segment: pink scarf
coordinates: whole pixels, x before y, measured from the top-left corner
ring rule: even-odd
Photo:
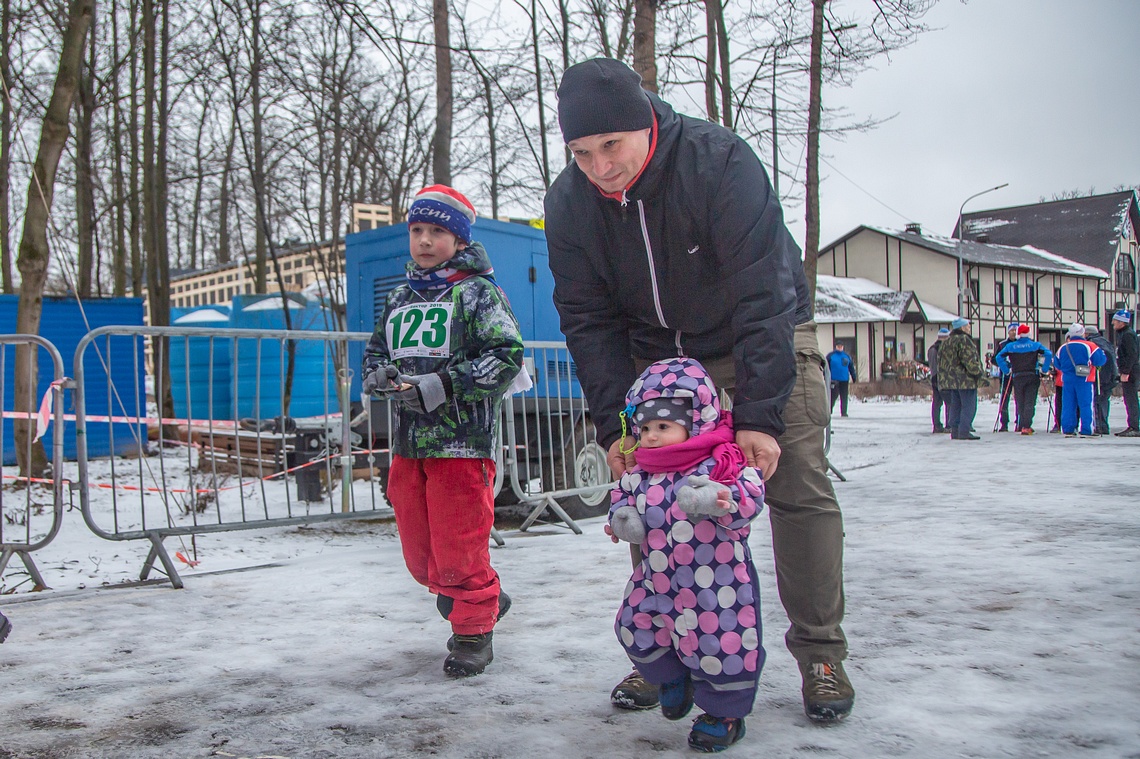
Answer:
[[[735,444],[731,413],[722,411],[721,417],[712,431],[693,436],[681,443],[656,449],[637,448],[634,455],[639,467],[650,473],[680,472],[695,469],[701,462],[714,457],[715,463],[710,476],[712,480],[728,485],[734,484],[747,461],[739,446]]]

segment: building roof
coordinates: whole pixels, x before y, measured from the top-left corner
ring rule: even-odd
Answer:
[[[851,232],[820,250],[830,250],[863,231],[869,231],[908,242],[917,246],[974,264],[1105,279],[1109,276],[1106,270],[1066,258],[1049,251],[1027,245],[1020,247],[949,238],[921,232],[905,231],[862,225]]]
[[[1029,245],[1052,252],[1067,259],[1105,270],[1111,270],[1121,235],[1126,235],[1129,228],[1140,229],[1140,208],[1135,190],[1128,190],[1101,195],[966,213],[959,220],[953,236],[1004,245],[1019,246]]]
[[[818,274],[816,283],[815,320],[820,323],[885,322],[917,321],[924,323],[948,323],[955,319],[955,315],[933,306],[921,303],[912,291],[897,291],[867,279],[840,277]]]

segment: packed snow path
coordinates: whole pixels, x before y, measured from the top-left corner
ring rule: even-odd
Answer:
[[[0,652],[0,758],[289,757],[687,757],[688,720],[667,723],[656,711],[629,714],[610,707],[607,694],[629,668],[611,628],[629,570],[627,550],[604,539],[601,519],[586,520],[582,537],[549,525],[525,534],[506,532],[507,545],[491,554],[515,605],[495,634],[495,660],[482,677],[456,682],[441,673],[448,630],[429,597],[407,575],[390,524],[344,524],[209,536],[198,540],[200,568],[184,571],[185,590],[162,585],[96,589],[138,571],[146,546],[92,540],[72,513],[59,538],[36,557],[53,590],[0,597],[0,608],[16,625]],[[1140,757],[1140,696],[1136,652],[1140,619],[1140,439],[1079,440],[989,433],[995,406],[983,402],[976,425],[983,439],[972,443],[929,434],[929,411],[923,403],[852,403],[850,419],[836,419],[832,461],[850,480],[836,485],[846,519],[848,669],[858,692],[854,714],[844,725],[825,729],[809,724],[801,708],[798,672],[781,639],[787,622],[775,592],[766,516],[759,521],[751,539],[762,579],[767,664],[746,738],[727,757]],[[67,568],[84,565],[82,590]],[[264,566],[245,571],[211,571],[243,564]]]

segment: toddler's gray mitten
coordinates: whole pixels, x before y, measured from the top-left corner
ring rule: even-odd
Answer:
[[[710,516],[718,517],[729,513],[730,509],[724,508],[717,503],[717,496],[719,492],[729,490],[726,486],[720,483],[712,482],[708,475],[693,475],[688,478],[688,484],[678,489],[676,496],[676,502],[681,511],[690,516],[703,518]]]
[[[646,533],[642,518],[635,507],[629,506],[622,506],[615,511],[610,519],[610,527],[613,534],[621,540],[635,544],[641,544],[645,541]]]

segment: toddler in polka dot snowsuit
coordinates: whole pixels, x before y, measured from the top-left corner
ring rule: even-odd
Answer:
[[[634,453],[638,465],[624,474],[611,493],[610,530],[615,537],[641,545],[642,560],[632,573],[615,626],[620,641],[643,678],[659,688],[663,712],[671,719],[681,719],[696,702],[709,716],[728,722],[733,742],[743,734],[743,717],[750,713],[764,660],[757,577],[747,540],[751,521],[763,508],[764,486],[760,473],[746,465],[743,453],[735,443],[730,412],[722,411],[714,384],[701,364],[690,358],[674,358],[651,364],[629,390],[623,415],[640,443]]]

